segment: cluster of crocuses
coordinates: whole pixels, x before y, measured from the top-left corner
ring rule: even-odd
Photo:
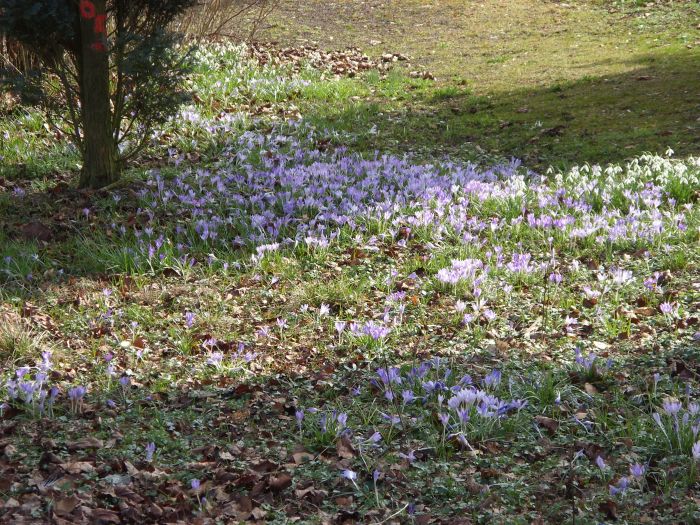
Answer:
[[[235,351],[229,353],[228,355],[218,349],[220,344],[217,339],[212,337],[204,341],[201,345],[210,352],[206,358],[206,364],[213,367],[219,371],[226,369],[231,370],[239,370],[244,368],[248,364],[254,361],[258,355],[254,352],[247,350],[245,343],[239,342]]]
[[[476,382],[470,375],[455,373],[445,359],[437,357],[411,367],[379,367],[371,380],[368,395],[381,397],[381,402],[374,418],[375,428],[365,432],[349,427],[348,422],[350,416],[358,420],[367,419],[367,414],[355,413],[352,407],[345,411],[336,409],[298,408],[295,413],[296,425],[302,437],[313,440],[319,448],[330,446],[342,435],[346,435],[359,450],[368,452],[380,448],[382,444],[391,448],[395,435],[416,432],[415,438],[424,439],[426,432],[435,435],[437,440],[444,446],[449,442],[460,448],[469,448],[477,441],[494,436],[500,430],[505,419],[519,414],[527,404],[526,400],[514,399],[506,401],[498,397],[499,393],[508,391],[509,386],[504,385],[501,371],[495,369]],[[400,452],[397,448],[396,454],[410,463],[417,461],[415,451]],[[363,388],[351,388],[351,396],[363,396]],[[437,415],[438,429],[436,434],[433,415]]]
[[[452,239],[467,243],[481,242],[485,236],[510,238],[524,233],[557,243],[607,243],[620,245],[662,243],[685,230],[692,207],[675,203],[668,190],[655,182],[662,177],[655,169],[677,170],[678,162],[649,157],[633,166],[645,175],[646,185],[631,187],[631,164],[616,178],[610,175],[610,187],[602,189],[591,175],[582,178],[582,171],[573,171],[572,182],[565,177],[559,187],[524,172],[517,162],[490,168],[452,162],[414,163],[410,158],[386,155],[367,158],[338,149],[328,152],[312,148],[319,136],[299,122],[265,135],[247,131],[222,153],[220,162],[207,168],[186,169],[170,180],[154,171],[146,188],[141,193],[141,211],[145,222],[129,231],[125,226],[114,225],[124,236],[137,241],[141,258],[153,261],[174,255],[192,263],[185,254],[242,247],[293,245],[312,250],[339,241],[342,232],[364,235],[370,228],[400,246],[416,235],[434,242]],[[497,255],[510,272],[524,275],[542,266],[528,252]],[[687,176],[683,183],[692,190],[698,179]],[[448,282],[467,267],[444,274]],[[609,195],[624,194],[624,211],[618,201]],[[580,190],[587,183],[598,190]],[[601,206],[594,206],[594,199],[601,199]],[[256,260],[264,255],[258,249]]]
[[[306,434],[314,439],[316,443],[322,446],[327,446],[335,442],[335,439],[344,433],[350,433],[348,426],[348,416],[347,412],[340,412],[336,410],[324,410],[312,407],[307,408],[300,408],[295,411],[296,424],[299,431],[302,435]]]
[[[636,484],[642,489],[645,483],[645,476],[647,472],[647,466],[639,463],[634,463],[629,466],[629,475],[620,477],[615,484],[609,484],[609,492],[611,496],[621,496],[625,494],[629,488]],[[601,471],[605,470],[607,466],[602,458],[598,457],[596,462]]]
[[[494,370],[483,377],[480,382],[475,382],[469,374],[456,375],[444,359],[436,358],[424,362],[403,372],[398,367],[387,367],[379,368],[371,382],[375,390],[390,404],[390,414],[382,413],[382,418],[391,425],[404,424],[404,417],[415,421],[430,413],[436,413],[441,424],[446,438],[457,440],[464,445],[468,445],[471,434],[481,438],[497,429],[501,420],[521,410],[528,403],[524,400],[514,399],[506,401],[496,396],[501,391],[502,375],[499,370]]]
[[[6,399],[0,406],[2,410],[13,404],[18,407],[25,407],[33,415],[41,417],[53,417],[55,403],[60,393],[60,388],[55,385],[50,385],[48,381],[53,364],[51,351],[44,351],[40,362],[33,366],[24,366],[15,370],[14,376],[5,381],[4,388]],[[86,387],[78,386],[68,390],[67,394],[72,412],[79,412],[82,408],[83,399],[86,393]]]
[[[574,350],[574,367],[576,371],[589,380],[599,379],[605,372],[609,371],[613,363],[611,358],[608,358],[602,365],[597,355],[593,352],[589,352],[588,355],[583,355],[580,348],[576,347]]]
[[[685,404],[681,401],[670,399],[664,401],[660,410],[653,413],[652,418],[656,427],[662,436],[662,441],[666,443],[668,450],[673,452],[692,455],[694,459],[700,459],[700,402],[692,402],[688,394]]]
[[[41,416],[52,413],[53,409],[53,404],[59,392],[58,387],[48,387],[48,378],[52,365],[51,359],[53,354],[49,351],[44,351],[42,355],[42,359],[35,367],[25,366],[18,368],[15,372],[15,377],[8,379],[5,383],[5,390],[9,402],[17,401],[28,407],[33,414],[37,413]]]

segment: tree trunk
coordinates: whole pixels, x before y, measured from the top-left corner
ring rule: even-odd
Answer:
[[[109,64],[105,29],[106,13],[106,0],[81,0],[80,5],[81,28],[80,87],[81,113],[83,129],[82,145],[83,165],[80,180],[80,187],[100,188],[113,183],[119,179],[118,155],[111,125]]]

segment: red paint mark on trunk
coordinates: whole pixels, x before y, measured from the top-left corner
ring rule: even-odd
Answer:
[[[100,14],[95,16],[94,29],[94,33],[99,33],[106,34],[106,22],[107,14]]]
[[[93,2],[89,0],[80,0],[80,9],[81,17],[85,19],[91,19],[95,17],[96,13],[95,7]]]

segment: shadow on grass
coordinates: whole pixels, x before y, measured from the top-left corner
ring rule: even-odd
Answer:
[[[347,101],[340,105],[318,106],[305,116],[321,126],[352,131],[376,125],[378,134],[362,136],[352,147],[359,150],[392,149],[436,155],[449,154],[469,157],[481,149],[494,156],[521,158],[529,167],[542,170],[550,166],[565,168],[574,164],[619,162],[645,152],[664,153],[670,146],[679,156],[700,154],[700,53],[693,51],[660,56],[654,55],[630,58],[629,62],[649,65],[622,74],[590,78],[531,89],[514,88],[509,91],[477,96],[469,89],[455,84],[420,90],[405,104],[390,105],[381,100],[356,103]]]

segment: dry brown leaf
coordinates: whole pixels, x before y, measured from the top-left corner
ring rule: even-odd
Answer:
[[[542,415],[539,415],[534,418],[537,423],[544,428],[549,432],[553,434],[558,430],[559,424],[556,420]]]
[[[20,229],[22,236],[29,240],[37,240],[45,242],[50,242],[53,238],[53,233],[47,226],[37,221],[33,221],[21,226]]]
[[[95,448],[104,448],[104,442],[96,437],[87,436],[74,442],[68,444],[68,449],[72,451],[77,450]]]
[[[617,504],[611,500],[607,500],[607,501],[600,503],[598,508],[600,512],[606,515],[607,518],[613,520],[617,520]]]
[[[69,496],[71,497],[60,498],[55,501],[54,506],[54,512],[60,516],[67,517],[81,502],[81,500],[74,496]]]
[[[648,317],[653,316],[656,314],[656,310],[654,308],[650,307],[639,307],[634,310],[634,312],[637,316],[644,317]]]
[[[301,452],[296,452],[292,454],[293,461],[297,464],[301,464],[305,462],[313,460],[314,456],[313,454],[303,451],[299,451]]]
[[[292,482],[292,477],[289,473],[283,472],[277,476],[270,478],[269,483],[270,488],[274,491],[279,492],[291,486]]]
[[[122,523],[120,516],[116,512],[106,509],[97,508],[93,510],[90,514],[90,523],[94,525],[99,525],[118,524]]]
[[[589,383],[585,383],[584,385],[584,389],[589,395],[593,395],[598,393],[599,391],[598,390],[593,384]]]
[[[235,458],[230,452],[226,451],[220,451],[219,454],[219,458],[223,461],[231,461],[235,460]]]
[[[77,461],[75,462],[68,462],[60,464],[61,468],[63,468],[66,473],[72,474],[88,473],[96,471],[93,464],[88,462],[82,461]]]
[[[340,507],[348,507],[352,505],[355,499],[351,496],[341,496],[336,498],[335,497],[334,503]]]
[[[345,435],[341,435],[336,444],[336,449],[337,455],[341,458],[347,459],[351,459],[355,457],[356,452],[349,438]]]

